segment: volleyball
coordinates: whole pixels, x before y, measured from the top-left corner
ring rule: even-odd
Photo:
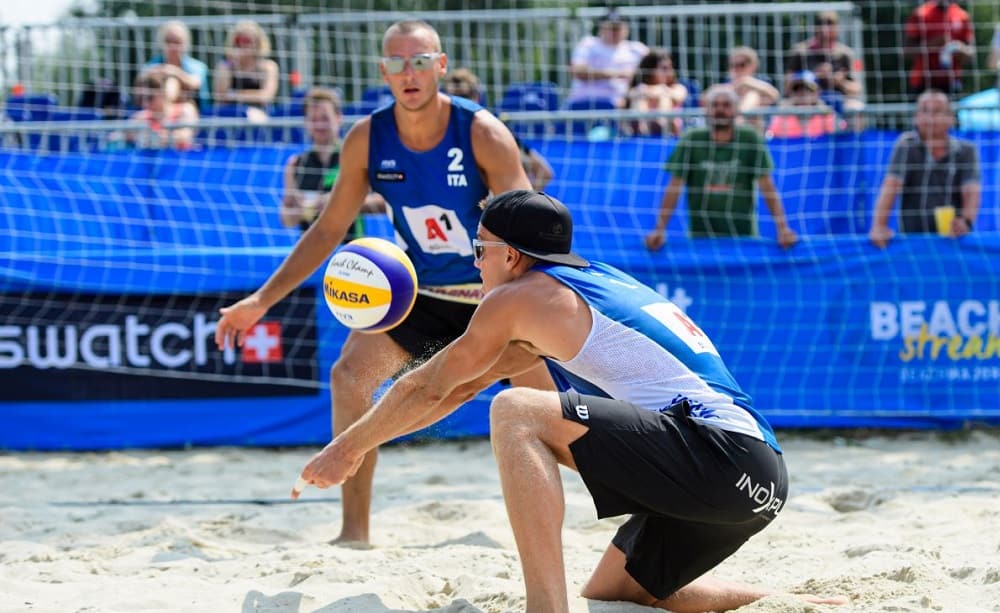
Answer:
[[[323,287],[326,303],[337,320],[344,325],[359,332],[374,333],[387,331],[399,325],[411,311],[417,297],[417,277],[412,263],[404,251],[392,242],[380,238],[366,237],[354,240],[339,248],[330,259],[325,271]]]

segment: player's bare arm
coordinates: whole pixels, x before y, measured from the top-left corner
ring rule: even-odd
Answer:
[[[471,138],[473,152],[485,182],[492,193],[496,194],[516,189],[531,189],[531,183],[521,163],[518,147],[509,129],[495,117],[486,111],[476,112],[472,125]]]
[[[342,149],[340,173],[325,206],[314,224],[305,232],[279,267],[258,290],[229,307],[221,309],[222,317],[216,327],[215,340],[220,349],[229,346],[242,346],[246,333],[264,314],[268,309],[283,298],[317,269],[343,239],[350,225],[358,214],[368,192],[367,163],[369,125],[367,117],[354,125],[345,138]]]

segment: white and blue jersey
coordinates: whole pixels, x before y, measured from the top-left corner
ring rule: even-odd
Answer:
[[[726,367],[713,343],[678,307],[635,279],[608,265],[592,262],[588,269],[540,263],[534,268],[549,275],[575,291],[589,306],[593,320],[592,329],[577,356],[565,362],[545,358],[558,389],[625,401],[647,410],[658,411],[684,400],[690,404],[690,417],[697,422],[748,435],[764,442],[780,453],[772,428],[762,416],[753,409],[750,396],[742,390]]]
[[[475,268],[471,241],[475,237],[481,213],[479,204],[489,193],[475,159],[471,142],[471,130],[474,114],[483,107],[465,99],[451,96],[451,110],[447,130],[441,141],[431,150],[419,152],[408,149],[400,140],[393,111],[395,102],[373,112],[370,121],[368,173],[371,187],[386,199],[398,242],[406,250],[414,265],[421,290],[433,286],[444,288],[480,283],[479,273]]]

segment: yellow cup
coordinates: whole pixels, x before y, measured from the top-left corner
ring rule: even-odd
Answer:
[[[950,237],[952,233],[951,231],[952,223],[955,217],[955,207],[951,206],[939,206],[934,209],[934,215],[938,236]]]

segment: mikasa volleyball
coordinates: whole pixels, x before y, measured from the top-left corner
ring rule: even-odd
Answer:
[[[401,248],[389,241],[380,238],[366,237],[352,241],[340,247],[331,258],[326,268],[324,278],[324,295],[329,308],[338,321],[350,328],[362,332],[373,333],[386,331],[396,326],[404,320],[412,308],[417,294],[417,278],[412,262]]]

